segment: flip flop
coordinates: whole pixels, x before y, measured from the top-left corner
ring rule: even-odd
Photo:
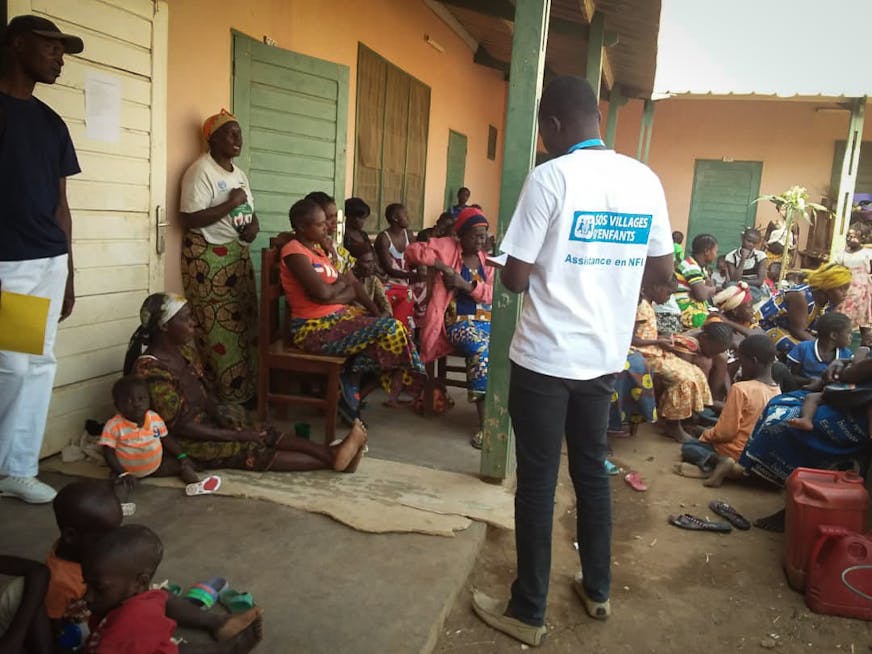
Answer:
[[[741,530],[749,530],[751,525],[748,520],[735,510],[732,506],[725,502],[718,500],[714,500],[709,503],[709,508],[715,513],[729,521],[732,525]]]
[[[680,528],[690,530],[709,531],[723,533],[728,533],[732,531],[731,524],[720,522],[708,521],[689,514],[681,514],[679,515],[670,515],[668,519],[669,523]]]
[[[240,592],[230,588],[226,588],[218,594],[219,602],[232,614],[241,613],[250,610],[255,605],[251,594],[247,592]]]
[[[635,471],[631,471],[626,475],[624,477],[625,482],[636,491],[643,492],[648,490],[648,485],[644,481],[639,473]]]
[[[608,475],[612,476],[616,475],[620,472],[620,468],[616,465],[607,459],[604,462],[604,466],[606,471]]]
[[[187,496],[193,496],[211,494],[217,491],[221,485],[221,478],[216,475],[211,475],[198,482],[186,485],[185,492]]]

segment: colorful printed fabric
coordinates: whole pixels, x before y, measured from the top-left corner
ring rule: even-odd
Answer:
[[[351,357],[348,371],[354,373],[378,373],[386,390],[390,388],[390,373],[398,369],[404,370],[404,389],[416,396],[424,383],[424,368],[407,330],[399,320],[391,317],[375,317],[368,315],[358,307],[351,306],[323,317],[314,319],[293,319],[290,324],[292,343],[304,351],[320,354]]]
[[[181,352],[188,363],[182,376],[177,374],[162,361],[151,355],[144,355],[135,361],[133,373],[145,379],[149,387],[151,405],[164,419],[170,431],[178,424],[192,422],[228,429],[244,430],[252,428],[241,405],[221,404],[213,407],[212,416],[206,411],[210,404],[204,383],[202,368],[199,363],[196,352],[193,348],[181,348]],[[262,471],[269,470],[275,458],[276,450],[265,443],[252,441],[209,441],[188,439],[175,434],[175,439],[190,458],[207,469],[227,468]]]
[[[615,391],[612,397],[609,419],[609,431],[621,431],[625,423],[638,424],[644,422],[653,423],[657,421],[656,401],[650,367],[641,353],[632,351],[628,355],[625,367],[616,377]]]
[[[789,293],[803,293],[807,307],[807,328],[811,330],[819,317],[829,309],[828,305],[816,306],[811,286],[804,284],[776,294],[759,307],[758,311],[760,316],[759,325],[767,334],[774,343],[779,354],[786,355],[801,341],[792,336],[788,328],[789,324],[786,298]]]
[[[844,252],[837,261],[850,269],[852,274],[852,280],[845,299],[837,309],[851,319],[854,328],[867,328],[872,327],[872,276],[870,276],[870,267],[872,267],[872,249],[864,248],[856,252]]]
[[[769,402],[746,445],[738,463],[748,471],[778,485],[783,485],[788,476],[798,467],[822,469],[864,469],[869,456],[870,448],[868,417],[865,407],[855,411],[840,411],[826,404],[820,404],[813,418],[814,430],[810,432],[790,427],[789,421],[799,416],[807,391],[798,391],[777,396]]]
[[[465,357],[467,370],[467,382],[468,398],[470,402],[480,401],[484,398],[487,389],[489,354],[489,342],[491,327],[490,321],[462,320],[446,326],[446,332],[448,340],[454,348],[457,354]]]
[[[698,301],[693,298],[690,291],[693,286],[707,281],[708,277],[704,268],[691,256],[687,256],[684,260],[679,263],[676,269],[676,276],[678,284],[674,297],[681,311],[681,322],[687,328],[697,328],[702,326],[708,316],[710,304],[708,301]]]
[[[237,242],[217,245],[207,243],[201,234],[189,230],[183,239],[182,258],[182,280],[196,323],[196,343],[205,366],[206,377],[219,402],[245,403],[255,395],[256,364],[257,299],[254,275],[248,247]]]
[[[147,411],[142,427],[118,413],[105,424],[98,445],[112,448],[122,468],[127,472],[139,478],[145,477],[153,473],[160,467],[163,451],[161,439],[167,435],[167,427],[158,414],[153,411]]]
[[[658,346],[642,346],[634,349],[642,353],[651,369],[664,383],[664,389],[661,395],[658,410],[659,415],[668,420],[683,420],[691,417],[694,412],[701,412],[707,405],[712,405],[712,397],[706,376],[700,368],[669,352]],[[636,320],[636,337],[646,340],[654,340],[658,338],[656,317],[653,306],[644,299],[639,305]],[[692,337],[685,337],[685,343],[690,345]]]

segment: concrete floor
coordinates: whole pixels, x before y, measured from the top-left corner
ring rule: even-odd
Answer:
[[[151,526],[164,541],[165,556],[156,576],[184,586],[216,576],[225,576],[234,588],[251,592],[265,613],[265,638],[257,651],[275,653],[396,653],[429,652],[436,642],[442,622],[466,580],[485,538],[486,528],[479,522],[453,538],[408,534],[375,535],[358,532],[324,517],[261,501],[219,497],[184,499],[177,490],[143,486],[136,490],[137,514],[131,521]],[[444,417],[426,420],[411,412],[383,409],[380,394],[373,394],[365,417],[370,425],[370,451],[373,456],[476,475],[479,457],[467,442],[475,427],[475,412],[462,395],[456,396],[457,406]],[[4,525],[2,552],[41,559],[58,534],[50,506],[29,506],[15,500],[1,499],[0,524]],[[314,435],[321,432],[317,417],[296,413],[287,418],[312,422]],[[48,473],[43,479],[59,488],[71,478]]]

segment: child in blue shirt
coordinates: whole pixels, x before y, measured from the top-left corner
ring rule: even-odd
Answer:
[[[850,319],[845,314],[835,312],[826,314],[819,319],[816,326],[818,337],[812,341],[803,341],[794,346],[787,358],[792,373],[796,376],[809,379],[816,379],[821,377],[831,362],[836,359],[850,359],[853,355],[848,348],[852,339],[852,327]]]

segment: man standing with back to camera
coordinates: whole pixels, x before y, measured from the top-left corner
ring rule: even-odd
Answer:
[[[0,495],[13,496],[30,503],[47,503],[55,497],[54,489],[36,478],[56,367],[53,349],[58,321],[70,316],[75,301],[71,245],[71,217],[66,195],[66,177],[81,172],[68,129],[58,114],[32,95],[36,83],[53,84],[61,73],[64,53],[82,53],[83,45],[81,38],[61,33],[55,24],[42,17],[27,15],[14,17],[2,32],[0,44],[0,196],[5,200],[0,216],[0,306],[7,291],[50,299],[43,351],[40,356],[0,350]]]
[[[609,478],[605,470],[608,415],[616,373],[623,369],[630,344],[641,284],[667,283],[673,274],[673,245],[663,189],[656,175],[644,164],[606,148],[599,131],[600,115],[592,87],[582,78],[561,77],[552,81],[541,96],[538,132],[553,159],[535,168],[528,176],[501,247],[509,257],[500,277],[508,290],[525,294],[522,311],[510,348],[511,369],[509,407],[516,442],[517,482],[515,505],[517,575],[508,605],[477,591],[473,595],[473,610],[488,625],[532,646],[540,645],[547,631],[544,622],[549,583],[554,500],[563,440],[567,443],[569,469],[577,499],[577,527],[581,572],[572,583],[590,617],[605,620],[610,614],[611,504]]]

